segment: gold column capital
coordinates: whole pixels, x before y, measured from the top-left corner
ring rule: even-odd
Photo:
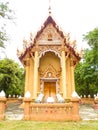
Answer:
[[[63,50],[65,53],[65,49],[64,45],[62,45],[61,49],[61,53]]]
[[[72,58],[70,64],[71,67],[75,67],[76,65],[76,60],[75,62]]]
[[[24,60],[24,62],[26,66],[30,66],[30,58],[26,58],[28,59]]]
[[[35,53],[37,51],[38,53],[39,49],[39,46],[37,44],[35,47]]]

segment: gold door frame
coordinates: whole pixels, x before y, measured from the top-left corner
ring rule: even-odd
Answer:
[[[59,93],[59,85],[58,81],[59,83],[59,78],[41,78],[40,81],[41,79],[40,83],[41,81],[40,90],[44,95],[44,86],[45,82],[55,82],[56,92],[56,94]]]

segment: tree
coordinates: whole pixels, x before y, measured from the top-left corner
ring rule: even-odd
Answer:
[[[8,20],[13,19],[12,15],[12,11],[13,10],[9,9],[8,5],[10,4],[8,2],[4,3],[6,2],[0,2],[0,22],[1,20],[0,27],[0,47],[2,48],[6,47],[5,46],[4,42],[8,40],[7,34],[5,28],[6,24],[5,21]]]
[[[78,93],[83,95],[86,94],[84,95],[89,95],[89,94],[93,96],[94,94],[98,92],[98,29],[96,28],[92,31],[91,31],[85,35],[84,36],[84,41],[85,39],[90,47],[90,49],[86,49],[84,52],[83,57],[83,61],[79,63],[80,64],[76,67],[75,74],[76,89]]]
[[[24,91],[24,69],[19,66],[17,62],[16,64],[13,60],[6,58],[2,60],[0,60],[0,91],[3,90],[4,90],[7,96],[10,94],[13,95],[22,95]]]
[[[92,62],[92,66],[96,69],[94,70],[98,69],[98,28],[96,28],[92,31],[91,31],[85,35],[84,36],[84,40],[86,40],[88,44],[91,48],[93,54],[93,58],[91,64]]]

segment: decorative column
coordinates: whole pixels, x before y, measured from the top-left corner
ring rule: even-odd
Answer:
[[[97,110],[98,110],[98,94],[94,99],[94,103],[93,108]],[[98,119],[98,116],[97,117]]]
[[[26,64],[25,68],[26,70],[25,79],[25,94],[29,89],[29,72],[30,60],[28,57],[26,60],[25,66]]]
[[[31,94],[32,99],[33,97],[33,91],[34,79],[34,61],[33,56],[31,59],[30,57],[30,61],[29,74],[29,90]]]
[[[66,60],[64,48],[62,50],[62,81],[63,95],[64,100],[66,97]]]
[[[34,82],[33,95],[34,100],[37,96],[38,82],[38,52],[37,48],[35,52],[34,63]]]
[[[6,104],[6,100],[7,100],[5,96],[5,92],[3,91],[1,91],[0,94],[0,120],[4,120],[5,118],[5,114]]]
[[[73,119],[72,118],[73,121],[80,120],[81,120],[79,113],[79,99],[77,97],[73,97],[71,100],[73,106],[72,111],[72,117]]]
[[[71,78],[72,88],[72,92],[71,92],[72,94],[75,90],[75,83],[74,79],[75,81],[74,76],[74,65],[72,60],[71,63]]]
[[[24,98],[23,102],[24,100],[24,113],[23,120],[30,120],[31,113],[31,109],[30,105],[32,101],[30,92],[28,90],[25,94]]]
[[[0,98],[0,120],[4,120],[5,118],[5,110],[6,106],[5,108],[6,104],[6,98]]]

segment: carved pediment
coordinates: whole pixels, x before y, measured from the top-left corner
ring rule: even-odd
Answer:
[[[39,45],[61,45],[63,41],[63,40],[55,28],[55,26],[54,28],[52,24],[49,24],[43,31],[40,35],[37,42]]]
[[[39,70],[41,78],[55,78],[59,77],[60,73],[60,70],[56,70],[53,66],[54,65],[49,64],[45,69],[46,70]]]

